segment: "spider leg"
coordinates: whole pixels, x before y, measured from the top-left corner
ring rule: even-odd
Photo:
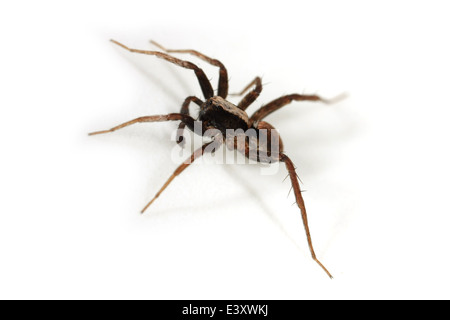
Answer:
[[[305,229],[307,240],[311,255],[313,260],[317,262],[320,266],[327,274],[331,278],[333,277],[325,267],[317,258],[313,248],[311,237],[308,224],[307,217],[306,209],[295,170],[295,167],[292,161],[285,154],[281,154],[279,160],[285,163],[287,170],[288,170],[294,192],[297,204],[300,209],[304,227]]]
[[[131,52],[157,56],[158,57],[184,68],[190,69],[194,71],[196,76],[198,80],[204,96],[206,100],[214,95],[214,93],[211,84],[202,69],[190,62],[183,60],[178,59],[169,55],[168,54],[156,51],[150,51],[135,49],[130,48],[114,40],[110,40],[114,43]]]
[[[193,102],[200,106],[201,106],[203,102],[198,98],[194,96],[190,96],[185,99],[185,100],[182,105],[180,112],[182,114],[189,115],[189,106],[191,102]],[[176,138],[176,143],[182,147],[184,146],[185,142],[183,135],[184,129],[186,124],[183,122],[181,122],[178,127]]]
[[[252,115],[250,119],[250,123],[258,122],[267,116],[271,113],[294,101],[320,101],[328,104],[335,102],[337,98],[331,100],[327,100],[316,95],[309,95],[293,94],[289,94],[291,95],[286,95],[276,99],[263,106],[259,109]]]
[[[201,147],[194,151],[192,155],[181,164],[173,173],[160,189],[149,203],[142,209],[141,213],[145,213],[144,212],[160,195],[172,181],[172,180],[182,172],[192,163],[198,158],[202,156],[206,151],[211,152],[220,146],[221,142],[219,142],[215,140],[205,144]],[[212,147],[208,148],[210,150],[205,150],[206,148],[212,144],[216,144]]]
[[[228,75],[227,71],[225,67],[219,60],[211,58],[195,50],[187,49],[168,49],[164,47],[155,41],[151,40],[150,42],[162,50],[168,53],[186,53],[191,54],[207,62],[212,65],[219,67],[218,95],[219,96],[225,99],[228,94]]]
[[[171,121],[175,121],[180,120],[191,128],[194,128],[194,119],[188,115],[179,113],[171,113],[166,115],[162,115],[146,116],[137,118],[121,124],[114,127],[108,130],[105,130],[94,132],[89,133],[89,135],[94,135],[107,133],[116,131],[125,127],[136,123],[147,122],[154,122]]]
[[[259,78],[261,77],[257,77],[251,81],[246,87],[239,92],[237,93],[232,93],[229,95],[236,96],[241,96],[249,89],[250,89],[251,86],[255,85],[256,82],[258,78]]]
[[[267,135],[266,139],[266,143],[270,144],[270,148],[268,145],[267,149],[272,151],[272,143],[277,143],[277,149],[278,153],[279,153],[283,152],[284,148],[282,140],[279,134],[276,130],[271,124],[264,121],[260,121],[257,126],[257,128],[261,133],[261,130],[267,130],[265,134]]]
[[[248,89],[254,85],[255,85],[255,88],[251,91],[239,102],[238,107],[242,110],[246,110],[247,107],[257,99],[260,94],[262,90],[261,78],[260,77],[256,77],[253,81],[248,84],[240,93],[234,95],[241,95],[245,93]]]

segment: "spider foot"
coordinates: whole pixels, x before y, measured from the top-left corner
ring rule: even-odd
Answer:
[[[143,214],[154,201],[156,198],[156,197],[154,198],[142,209],[140,213]]]
[[[101,130],[103,131],[99,131],[88,133],[89,136],[101,134],[112,132],[114,130]]]
[[[331,274],[326,268],[318,259],[313,257],[314,261],[321,267],[330,278],[331,279],[333,279],[333,276]]]
[[[348,97],[348,93],[344,92],[330,99],[323,99],[323,102],[327,104],[332,104],[337,103],[347,98]]]

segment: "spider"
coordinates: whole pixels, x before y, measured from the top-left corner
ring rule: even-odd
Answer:
[[[226,100],[228,93],[228,73],[224,65],[218,60],[209,57],[195,50],[177,50],[167,49],[156,42],[150,41],[162,51],[153,51],[132,49],[114,40],[110,40],[115,44],[131,52],[148,55],[152,55],[184,68],[193,70],[200,86],[205,102],[195,96],[188,96],[182,104],[180,112],[160,115],[143,116],[121,124],[107,130],[93,132],[88,135],[94,135],[112,132],[136,123],[149,122],[180,121],[177,132],[176,142],[180,145],[184,145],[183,131],[185,127],[197,134],[211,138],[211,141],[204,144],[193,152],[191,156],[177,168],[148,204],[142,209],[141,214],[154,202],[172,181],[175,177],[182,173],[190,164],[207,152],[213,152],[220,146],[225,143],[228,149],[236,150],[246,157],[261,163],[281,162],[285,164],[301,215],[310,252],[313,260],[332,278],[331,274],[318,259],[314,251],[309,228],[306,210],[294,164],[291,160],[283,151],[283,142],[274,127],[263,119],[273,112],[294,101],[319,101],[327,104],[335,102],[337,98],[328,100],[316,95],[292,94],[282,96],[260,107],[251,117],[244,111],[255,101],[262,91],[261,77],[257,77],[246,86],[238,95],[242,95],[252,88],[237,105]],[[185,53],[193,55],[210,64],[219,68],[218,90],[216,96],[209,80],[202,69],[189,61],[178,59],[168,53]],[[250,129],[257,133],[253,137],[239,140],[239,133],[230,138],[229,129],[240,129],[244,132]],[[189,112],[190,103],[196,103],[200,108],[198,118],[194,119]],[[274,146],[277,152],[271,152]],[[228,137],[224,142],[223,136]],[[261,144],[263,139],[266,145]],[[200,121],[201,125],[195,125]]]

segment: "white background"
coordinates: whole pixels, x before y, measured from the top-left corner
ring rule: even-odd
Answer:
[[[384,299],[449,298],[449,168],[448,141],[450,65],[448,8],[445,1],[306,1],[79,1],[75,4],[58,1],[3,2],[0,6],[0,88],[2,157],[0,171],[0,298],[179,299]],[[174,181],[144,216],[138,213],[178,165],[170,160],[175,143],[169,139],[176,123],[140,124],[109,135],[88,137],[90,131],[105,129],[138,116],[177,112],[185,96],[201,94],[193,73],[153,57],[129,54],[108,41],[112,37],[133,47],[150,50],[149,38],[172,48],[193,48],[221,60],[229,70],[231,92],[238,91],[257,75],[262,76],[265,89],[250,111],[286,93],[318,93],[328,98],[345,91],[350,97],[332,107],[316,103],[295,103],[266,118],[281,131],[286,151],[297,166],[303,189],[316,253],[335,277],[332,281],[310,258],[300,217],[283,167],[276,175],[262,176],[258,166],[193,165]],[[206,71],[216,87],[217,69],[192,58]]]

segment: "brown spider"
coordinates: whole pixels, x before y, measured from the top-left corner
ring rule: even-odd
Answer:
[[[142,213],[146,210],[171,182],[176,177],[194,161],[206,152],[214,152],[225,140],[221,137],[226,137],[226,145],[230,150],[236,149],[248,158],[264,163],[283,162],[289,174],[297,204],[300,209],[309,248],[312,257],[327,274],[331,278],[331,274],[317,258],[312,245],[305,206],[294,165],[290,158],[283,151],[283,145],[281,139],[273,126],[262,120],[271,113],[294,101],[320,101],[329,104],[337,99],[327,100],[315,95],[291,94],[280,97],[261,107],[250,118],[245,111],[249,105],[255,101],[262,91],[261,77],[257,77],[237,95],[242,95],[253,86],[255,87],[243,97],[237,106],[226,100],[228,93],[228,77],[226,68],[219,60],[213,59],[195,50],[169,50],[152,41],[152,43],[165,52],[132,49],[114,40],[110,40],[114,43],[131,52],[157,56],[181,67],[193,70],[199,82],[205,101],[193,96],[187,97],[183,103],[179,113],[171,113],[164,115],[157,115],[140,117],[114,127],[108,130],[93,132],[88,135],[93,135],[111,132],[136,123],[145,122],[180,121],[177,134],[177,143],[181,145],[184,143],[183,136],[183,130],[186,126],[197,134],[210,137],[212,141],[206,143],[200,148],[194,151],[190,158],[183,162],[174,172],[149,203],[143,208]],[[218,92],[215,96],[211,84],[202,69],[190,62],[173,57],[166,53],[189,53],[219,68]],[[192,101],[201,108],[197,119],[202,125],[196,125],[196,120],[189,115],[189,106]],[[229,129],[245,131],[252,130],[257,134],[252,137],[247,137],[240,141],[241,134],[235,134],[230,137]],[[263,139],[265,146],[261,143]]]

